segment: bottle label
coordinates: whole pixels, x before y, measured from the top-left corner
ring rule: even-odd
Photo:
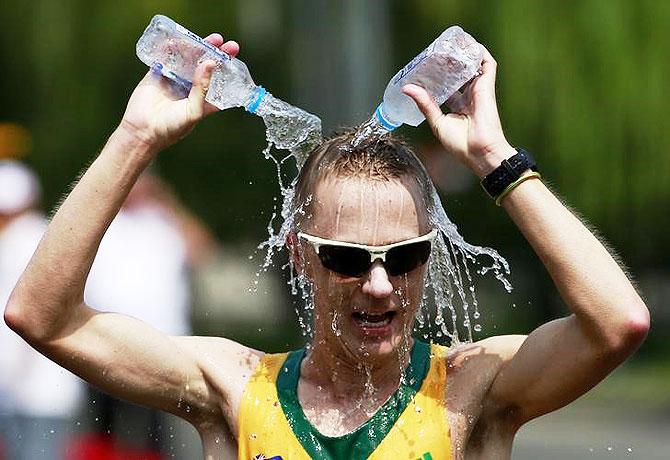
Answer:
[[[432,51],[434,47],[434,43],[430,45],[419,54],[415,57],[402,69],[395,76],[392,81],[394,85],[398,83],[401,80],[415,68],[424,60],[427,58]]]
[[[393,123],[385,117],[382,109],[383,101],[375,111],[375,116],[380,124],[388,131],[392,131],[399,127],[402,124],[395,124]]]

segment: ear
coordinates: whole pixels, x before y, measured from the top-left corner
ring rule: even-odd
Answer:
[[[292,265],[297,274],[299,275],[303,274],[304,268],[304,262],[301,253],[299,245],[299,240],[297,235],[295,231],[290,231],[286,238],[286,246],[288,250],[289,254],[289,258]]]

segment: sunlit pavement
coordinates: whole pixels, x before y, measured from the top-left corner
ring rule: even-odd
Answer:
[[[622,459],[667,460],[670,456],[670,408],[649,410],[642,410],[638,408],[608,407],[577,402],[559,411],[541,418],[528,424],[517,434],[513,456],[514,460],[540,460]]]

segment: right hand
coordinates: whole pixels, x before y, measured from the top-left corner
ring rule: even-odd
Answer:
[[[215,63],[211,60],[206,60],[196,68],[193,80],[193,85],[187,97],[175,94],[168,80],[153,69],[148,72],[135,89],[130,98],[120,126],[125,131],[138,141],[157,151],[167,147],[187,135],[199,120],[219,109],[205,101]],[[222,35],[214,33],[204,39],[233,57],[239,53],[239,45],[233,41],[224,42]]]

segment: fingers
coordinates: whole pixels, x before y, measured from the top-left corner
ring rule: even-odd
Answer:
[[[194,121],[203,117],[206,113],[207,104],[206,103],[205,98],[209,89],[212,74],[216,64],[213,60],[206,60],[197,67],[194,75],[192,88],[188,96],[188,108],[190,116]]]
[[[495,84],[497,67],[497,63],[493,57],[487,49],[482,45],[481,45],[483,52],[483,59],[481,68],[482,74],[477,78],[485,83],[491,89],[495,89]]]
[[[232,57],[234,57],[238,54],[240,49],[240,45],[235,41],[231,40],[225,41],[222,35],[218,33],[212,33],[203,39],[218,48]]]
[[[224,43],[224,40],[221,34],[217,33],[213,33],[204,38],[204,40],[208,42],[214,46],[218,48],[219,47]]]
[[[240,45],[235,41],[231,40],[222,44],[219,48],[223,51],[228,54],[232,57],[234,57],[238,54],[240,50]]]
[[[420,110],[426,118],[431,126],[434,126],[437,122],[444,114],[440,108],[425,89],[417,85],[410,84],[403,86],[402,91],[414,100]]]

